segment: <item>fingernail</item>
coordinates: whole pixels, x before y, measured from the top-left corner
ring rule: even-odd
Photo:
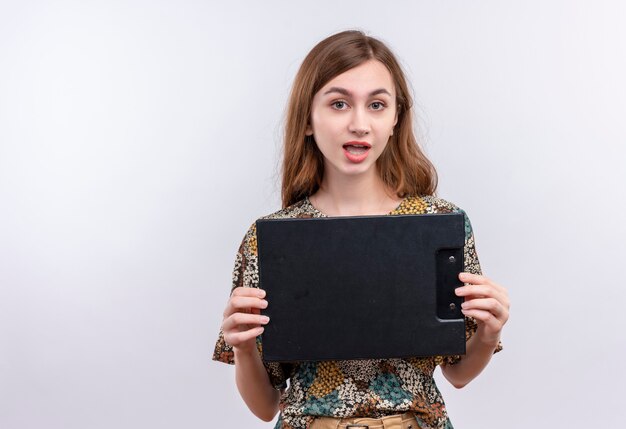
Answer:
[[[266,293],[264,290],[260,289],[259,288],[258,295],[261,298],[265,297]]]
[[[269,321],[269,317],[265,316],[262,316],[261,319],[262,323],[268,323]]]
[[[262,300],[261,303],[262,308],[266,308],[268,306],[268,302],[266,300]]]
[[[466,304],[465,302],[461,304],[461,306],[462,308],[466,308],[467,306],[467,302]]]

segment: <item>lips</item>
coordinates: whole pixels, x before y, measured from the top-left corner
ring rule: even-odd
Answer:
[[[367,142],[353,141],[349,141],[351,142],[348,142],[343,145],[344,149],[348,147],[367,148],[367,149],[371,148],[371,144],[370,144]]]
[[[371,147],[369,143],[365,142],[355,141],[351,141],[343,144],[344,153],[348,160],[354,163],[359,163],[365,160]]]

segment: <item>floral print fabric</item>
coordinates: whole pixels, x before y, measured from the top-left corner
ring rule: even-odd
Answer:
[[[386,415],[413,412],[422,429],[452,429],[444,402],[432,376],[437,365],[454,364],[460,360],[461,356],[437,356],[422,358],[333,361],[290,363],[264,363],[272,385],[282,391],[280,402],[280,414],[274,429],[307,429],[316,416],[345,417],[359,416],[376,418]],[[464,255],[466,272],[482,274],[475,249],[473,232],[468,218],[463,211],[453,204],[434,196],[409,196],[389,215],[451,213],[456,212],[465,214],[465,238]],[[258,287],[258,270],[256,229],[254,223],[247,232],[236,255],[232,287]],[[326,217],[306,199],[263,218],[287,218]],[[224,342],[223,334],[220,330],[213,356],[214,360],[234,364],[234,354],[232,348]],[[476,321],[466,316],[466,340],[476,331]],[[262,342],[258,336],[257,347],[262,355]],[[502,350],[500,344],[495,352]]]

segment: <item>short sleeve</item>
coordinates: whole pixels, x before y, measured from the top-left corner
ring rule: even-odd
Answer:
[[[259,287],[256,230],[256,224],[253,224],[248,230],[241,243],[236,255],[232,278],[231,292],[238,287]],[[233,365],[235,363],[233,347],[225,342],[222,330],[220,329],[213,354],[213,360]],[[286,387],[286,367],[276,362],[264,362],[271,384],[277,389],[282,389]],[[262,354],[262,344],[260,335],[256,340],[257,348],[260,354]]]
[[[464,271],[473,274],[482,275],[482,271],[480,265],[476,250],[474,236],[471,224],[468,216],[462,209],[455,210],[464,215],[465,234],[464,255]],[[474,318],[466,316],[465,319],[465,330],[466,342],[470,339],[477,330],[477,323]],[[460,361],[462,355],[453,355],[449,356],[441,356],[436,358],[437,365],[448,364],[452,365]],[[494,354],[502,350],[502,345],[500,341],[494,351]]]

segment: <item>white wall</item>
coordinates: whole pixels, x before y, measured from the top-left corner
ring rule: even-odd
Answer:
[[[246,229],[257,217],[279,208],[277,171],[282,117],[289,86],[304,55],[320,40],[337,31],[357,27],[387,42],[402,60],[415,90],[427,149],[441,176],[439,195],[464,207],[472,219],[484,272],[510,289],[512,313],[503,337],[505,347],[482,376],[463,390],[453,390],[437,375],[456,428],[613,427],[625,419],[622,388],[626,381],[622,361],[626,348],[623,317],[625,240],[626,82],[626,5],[619,1],[325,1],[306,2],[92,1],[0,2],[0,427],[12,429],[171,428],[273,427],[254,419],[237,395],[231,367],[209,361],[228,293],[235,252]]]

